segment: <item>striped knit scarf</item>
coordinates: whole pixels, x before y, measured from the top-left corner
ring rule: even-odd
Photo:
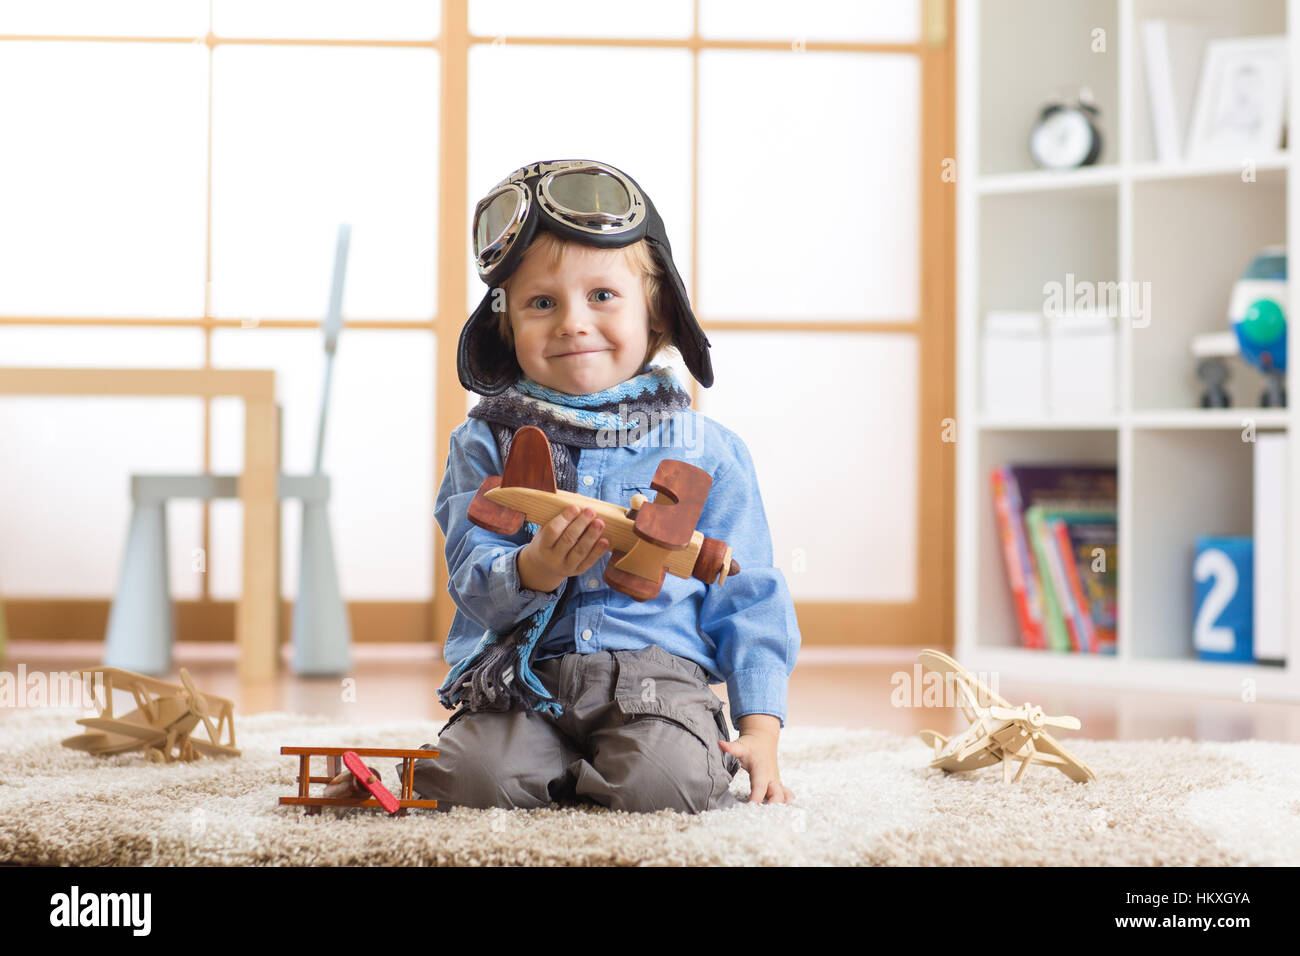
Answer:
[[[550,442],[558,489],[577,492],[577,463],[570,449],[632,445],[644,437],[661,419],[689,406],[691,400],[669,368],[646,365],[638,375],[601,392],[574,396],[545,387],[525,376],[503,393],[482,398],[467,414],[490,423],[504,464],[516,430],[528,424],[541,428]],[[566,579],[555,598],[503,634],[487,629],[474,650],[453,668],[438,692],[441,703],[450,710],[463,703],[471,710],[508,711],[517,703],[558,716],[563,709],[538,680],[530,666],[535,649],[570,581]],[[524,523],[531,539],[541,528],[532,521]]]

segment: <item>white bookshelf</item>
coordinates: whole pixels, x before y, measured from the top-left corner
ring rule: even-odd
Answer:
[[[1300,699],[1300,442],[1294,438],[1300,423],[1300,269],[1290,266],[1288,409],[1258,408],[1262,379],[1233,366],[1231,409],[1200,410],[1190,340],[1199,333],[1228,330],[1225,315],[1230,285],[1258,248],[1300,235],[1300,189],[1287,189],[1300,173],[1300,0],[977,0],[961,4],[958,30],[957,329],[958,374],[956,655],[968,668],[1013,681],[1061,682],[1240,698],[1247,679],[1260,699]],[[1118,466],[1118,653],[1112,657],[1023,649],[994,522],[989,476],[992,467],[1005,463],[1101,462]],[[1200,20],[1227,36],[1290,34],[1288,150],[1255,158],[1256,182],[1243,183],[1239,163],[1158,163],[1150,130],[1138,22],[1159,17]],[[980,408],[981,325],[988,310],[1042,309],[1044,282],[1064,282],[1067,272],[1088,281],[1151,282],[1151,322],[1145,329],[1119,323],[1116,410],[1090,418],[984,418]],[[1192,645],[1194,539],[1201,534],[1253,534],[1253,445],[1241,439],[1246,419],[1258,430],[1290,432],[1287,574],[1290,603],[1287,665],[1223,664],[1196,660]],[[1061,172],[1037,170],[1027,152],[1029,130],[1041,106],[1057,87],[1075,91],[1089,86],[1101,111],[1103,149],[1096,166]],[[1094,52],[1091,43],[1096,28],[1106,31],[1106,52]]]

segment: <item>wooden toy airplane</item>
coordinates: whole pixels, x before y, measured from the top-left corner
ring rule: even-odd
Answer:
[[[299,770],[296,795],[279,797],[279,805],[304,806],[306,815],[318,815],[322,807],[369,808],[382,808],[391,815],[405,816],[408,808],[437,809],[438,801],[434,799],[421,799],[414,796],[414,772],[417,761],[438,757],[440,752],[435,749],[402,749],[346,747],[309,747],[283,746],[280,754],[299,757]],[[362,757],[393,757],[401,760],[399,796],[394,796],[380,780],[377,772],[364,764]],[[328,771],[326,776],[313,776],[311,772],[312,757],[326,757]],[[322,796],[310,796],[310,786],[315,783],[327,784]]]
[[[590,509],[604,522],[603,536],[609,540],[612,553],[603,577],[611,587],[641,602],[658,595],[666,572],[718,585],[741,570],[728,545],[695,530],[712,484],[712,477],[702,469],[674,459],[661,461],[650,486],[659,493],[653,503],[640,494],[634,495],[627,510],[603,500],[557,489],[550,445],[542,429],[527,425],[516,431],[502,475],[485,478],[469,507],[467,516],[478,526],[502,535],[516,534],[526,519],[542,527],[571,505]]]
[[[100,716],[76,720],[93,732],[62,740],[64,746],[98,755],[118,754],[142,748],[150,760],[157,762],[192,761],[203,755],[241,756],[236,748],[233,721],[233,704],[230,700],[198,692],[187,670],[180,669],[181,686],[113,667],[96,667],[75,672],[102,678],[103,697],[98,706]],[[113,714],[113,688],[130,692],[138,707],[119,718]],[[192,732],[201,722],[207,733],[208,740],[193,739]],[[229,738],[223,741],[223,731]]]
[[[1056,767],[1077,783],[1095,780],[1094,772],[1043,729],[1048,726],[1077,730],[1082,724],[1073,716],[1051,717],[1044,715],[1041,708],[1027,703],[1018,708],[994,693],[950,656],[928,648],[917,657],[924,666],[943,675],[946,681],[954,682],[959,706],[971,724],[967,730],[949,739],[933,730],[920,730],[921,739],[935,750],[931,767],[951,772],[972,770],[998,763],[1002,763],[1004,783],[1019,782],[1031,762]],[[1013,781],[1011,775],[1012,763],[1021,763]]]

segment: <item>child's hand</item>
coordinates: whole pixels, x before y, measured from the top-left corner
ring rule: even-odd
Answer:
[[[520,552],[518,558],[518,570],[521,584],[526,588],[546,592],[554,590],[568,577],[581,574],[591,568],[609,549],[609,541],[600,536],[604,526],[603,520],[594,517],[594,510],[585,507],[580,515],[577,505],[570,505],[566,510],[540,528],[538,532]]]
[[[737,758],[750,777],[751,791],[748,803],[787,803],[795,801],[795,794],[783,785],[779,779],[777,755],[777,744],[779,733],[779,719],[770,715],[747,715],[738,721],[744,725],[738,738],[734,741],[719,740],[720,747]],[[760,727],[753,717],[768,717],[770,722],[776,725],[776,730],[768,728],[765,723]]]

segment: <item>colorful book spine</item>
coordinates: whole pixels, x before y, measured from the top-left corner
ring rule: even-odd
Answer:
[[[1067,523],[1064,519],[1055,519],[1050,523],[1056,548],[1064,573],[1065,585],[1070,597],[1074,626],[1077,636],[1078,650],[1084,653],[1097,653],[1096,633],[1088,601],[1081,582]]]
[[[1051,556],[1052,549],[1050,539],[1045,529],[1045,514],[1043,506],[1033,506],[1025,510],[1025,519],[1039,569],[1044,611],[1044,630],[1047,640],[1047,646],[1056,651],[1067,652],[1071,650],[1071,641],[1054,581],[1059,574],[1059,566],[1054,568]]]
[[[1024,537],[1018,495],[1014,494],[1006,467],[995,468],[992,474],[993,498],[997,529],[1021,634],[1022,645],[1027,648],[1043,648],[1042,627],[1042,606],[1032,563]]]

